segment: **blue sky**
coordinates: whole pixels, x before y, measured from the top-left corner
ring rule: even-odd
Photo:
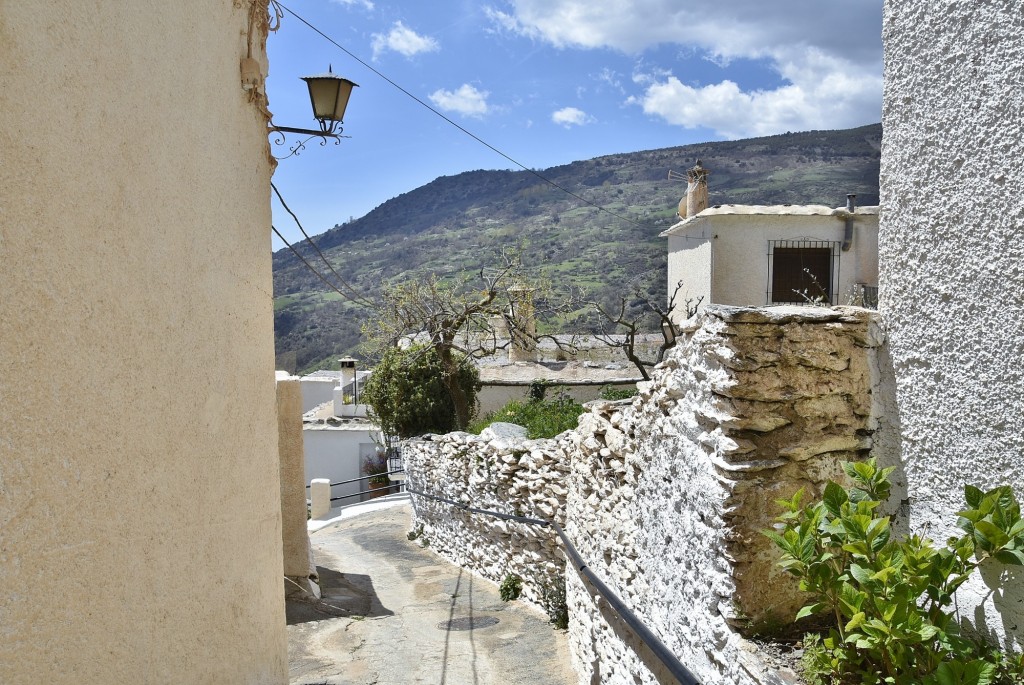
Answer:
[[[846,128],[880,121],[882,91],[881,0],[721,0],[715,3],[649,0],[288,0],[284,4],[390,79],[522,164],[538,169],[607,154],[793,131]],[[312,146],[279,164],[273,180],[310,234],[320,233],[440,176],[476,169],[515,168],[512,164],[441,119],[322,38],[286,11],[279,30],[268,38],[270,69],[267,88],[275,124],[315,129],[302,76],[332,70],[360,84],[349,103],[342,145]],[[274,224],[291,242],[301,235],[275,199]],[[274,146],[276,156],[287,154],[287,148]]]

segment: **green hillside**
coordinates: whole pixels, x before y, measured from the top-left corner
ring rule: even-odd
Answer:
[[[710,203],[843,205],[847,193],[857,193],[859,204],[877,204],[881,126],[873,125],[850,130],[795,133],[753,139],[708,143],[606,156],[539,171],[555,183],[627,220],[601,212],[524,171],[473,171],[439,179],[388,201],[361,218],[333,228],[314,238],[339,273],[372,299],[381,282],[419,272],[453,274],[494,264],[496,253],[505,247],[520,246],[527,268],[550,281],[555,291],[573,286],[585,288],[590,298],[606,301],[637,289],[663,299],[665,290],[665,241],[657,234],[675,222],[678,202],[685,192],[685,184],[667,179],[668,170],[684,171],[699,158],[710,171]],[[302,372],[329,367],[339,355],[358,354],[362,310],[326,288],[287,248],[273,254],[277,367]],[[548,327],[589,325],[583,319],[572,322],[548,322]],[[312,250],[307,246],[302,251],[313,264]]]

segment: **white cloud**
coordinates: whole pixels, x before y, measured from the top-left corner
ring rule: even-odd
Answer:
[[[593,122],[594,118],[588,115],[580,109],[573,107],[566,107],[552,113],[551,118],[554,123],[564,126],[565,128],[569,128],[574,125],[581,126]]]
[[[349,7],[355,6],[359,6],[367,10],[374,10],[374,3],[369,0],[331,0],[333,3]]]
[[[371,43],[374,60],[385,50],[393,51],[410,58],[420,53],[437,51],[440,47],[437,41],[430,37],[418,34],[400,21],[395,23],[387,34],[373,34]]]
[[[685,85],[675,75],[636,79],[647,86],[642,95],[631,98],[630,102],[641,105],[645,113],[662,118],[668,123],[689,128],[708,127],[729,139],[811,129],[832,129],[865,124],[878,120],[881,109],[881,75],[850,72],[841,61],[812,52],[800,62],[780,64],[780,72],[791,83],[772,90],[742,91],[736,83],[726,80],[719,83],[700,86]]]
[[[429,99],[438,107],[444,111],[453,112],[466,116],[480,118],[491,111],[486,100],[489,95],[488,91],[482,91],[469,84],[464,84],[454,91],[440,89],[429,95]]]
[[[638,55],[657,45],[672,44],[724,66],[737,59],[764,60],[786,83],[772,90],[742,90],[735,82],[685,85],[686,75],[672,73],[642,62],[632,80],[644,91],[629,100],[643,106],[645,112],[673,124],[690,127],[705,126],[731,137],[863,124],[879,120],[881,111],[881,0],[732,0],[712,6],[671,0],[504,0],[504,7],[487,12],[490,19],[502,29],[562,48],[611,49]]]

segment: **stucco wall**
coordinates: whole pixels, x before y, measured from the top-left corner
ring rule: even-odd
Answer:
[[[985,488],[1010,483],[1024,497],[1024,244],[1024,70],[1024,15],[1019,2],[990,0],[982,2],[887,1],[884,20],[885,82],[881,184],[880,307],[888,323],[902,429],[902,454],[909,481],[911,523],[940,541],[953,531],[965,481]],[[1024,575],[993,564],[958,593],[958,603],[963,619],[1006,647],[1024,648]]]
[[[361,470],[362,460],[360,451],[381,442],[378,430],[365,421],[355,425],[332,426],[325,424],[313,425],[307,424],[303,430],[305,461],[305,481],[308,485],[312,479],[325,478],[333,483],[358,478],[362,475]],[[365,481],[361,483],[353,483],[332,488],[332,496],[338,497],[368,489]],[[336,507],[357,503],[360,498],[352,497],[331,504]]]
[[[310,589],[308,578],[317,574],[312,555],[307,526],[307,494],[305,476],[302,413],[303,393],[299,378],[278,370],[276,386],[277,390],[278,436],[280,466],[283,556],[284,575],[292,580],[286,586],[286,592],[290,589]]]
[[[337,379],[325,378],[311,378],[307,377],[301,379],[302,401],[302,409],[303,413],[309,411],[321,404],[332,401],[334,396],[334,391],[338,384]]]
[[[0,683],[286,683],[287,677],[275,399],[266,123],[239,86],[248,11],[229,2],[59,2],[7,2],[0,4],[0,64],[4,64],[4,93],[0,103],[0,275],[0,560]]]
[[[705,305],[712,302],[712,286],[713,244],[706,221],[701,221],[699,230],[688,231],[686,235],[672,235],[668,237],[667,276],[667,298],[672,298],[680,282],[684,283],[676,296],[678,304],[673,319],[678,322],[686,318],[686,311],[683,303],[688,299],[695,301],[701,300]]]

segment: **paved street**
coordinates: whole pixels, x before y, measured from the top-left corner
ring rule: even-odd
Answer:
[[[344,519],[310,535],[323,586],[323,601],[314,604],[292,602],[288,604],[290,681],[294,685],[343,685],[428,683],[440,685],[573,685],[577,682],[569,665],[565,634],[548,624],[546,615],[520,602],[502,603],[496,586],[452,565],[405,536],[410,528],[410,504],[406,502]]]

